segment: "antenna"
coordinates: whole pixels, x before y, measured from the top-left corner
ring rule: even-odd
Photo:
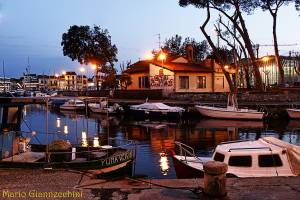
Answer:
[[[5,78],[6,80],[5,73],[4,60],[3,61],[2,65],[3,63],[2,67],[3,73],[3,77],[4,81],[3,79],[4,83],[4,85],[3,83],[4,87],[3,90],[4,88],[4,93],[6,93],[6,82]]]
[[[161,34],[159,33],[155,35],[159,36],[158,37],[158,45],[160,46],[158,46],[160,51],[161,47]]]

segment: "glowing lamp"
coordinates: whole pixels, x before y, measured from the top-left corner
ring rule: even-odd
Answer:
[[[56,123],[56,127],[59,128],[61,127],[61,122],[60,118],[57,118]]]
[[[267,62],[269,59],[270,58],[266,56],[262,58],[262,61]]]
[[[165,60],[166,58],[166,54],[162,52],[162,53],[159,54],[158,59],[161,60]]]
[[[66,134],[70,133],[68,131],[68,126],[66,124],[64,127],[64,134],[68,135]]]
[[[99,139],[98,137],[94,137],[93,143],[93,147],[99,147],[100,146]]]

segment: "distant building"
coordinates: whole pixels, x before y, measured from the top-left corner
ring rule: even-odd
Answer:
[[[59,79],[61,77],[57,76],[58,77],[54,76],[49,76],[48,83],[48,89],[53,90],[57,90],[59,89],[58,85]]]
[[[0,77],[0,93],[5,92],[9,92],[11,89],[11,82],[10,78],[8,78]]]
[[[276,61],[275,56],[266,56],[259,59],[260,66],[259,70],[261,74],[263,83],[267,85],[276,85],[280,83],[280,76]],[[285,56],[281,56],[281,60],[284,71],[285,84],[291,86],[300,86],[300,57]]]
[[[69,71],[65,73],[64,76],[64,86],[63,86],[64,88],[62,89],[69,90],[75,90],[77,89],[76,85],[77,87],[77,75],[76,73],[72,71]]]
[[[77,84],[76,86],[77,90],[86,90],[88,86],[88,80],[86,76],[84,75],[77,75]]]
[[[38,78],[36,74],[24,74],[22,78],[22,82],[23,86],[24,89],[30,91],[38,90],[39,88],[39,83]]]
[[[49,76],[47,75],[38,75],[38,86],[39,90],[46,90],[48,89],[49,81]]]
[[[96,88],[95,87],[95,83],[93,78],[88,78],[88,84],[87,82],[88,86],[88,90],[95,90]]]

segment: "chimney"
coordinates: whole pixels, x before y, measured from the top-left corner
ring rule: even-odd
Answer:
[[[186,47],[186,52],[187,58],[189,63],[193,63],[194,62],[193,53],[193,45],[191,44],[187,44]]]

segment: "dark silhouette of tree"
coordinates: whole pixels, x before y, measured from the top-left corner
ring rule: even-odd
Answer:
[[[295,6],[298,11],[300,11],[300,0],[295,0]]]
[[[213,42],[209,40],[210,36],[206,33],[204,28],[210,19],[210,9],[214,9],[220,14],[228,19],[232,24],[243,40],[246,49],[250,57],[253,67],[255,79],[255,85],[258,90],[263,90],[263,87],[261,75],[259,71],[259,66],[257,62],[256,63],[256,58],[252,46],[252,44],[244,18],[242,14],[244,12],[250,14],[259,6],[258,1],[248,0],[179,0],[179,5],[184,7],[188,5],[192,5],[198,8],[202,9],[206,9],[207,13],[207,17],[204,23],[200,28],[202,32],[206,38],[214,52],[217,48],[213,48],[212,45],[214,46]]]
[[[69,28],[68,33],[63,33],[61,45],[63,46],[63,52],[64,56],[71,57],[72,61],[76,60],[82,64],[87,64],[91,63],[96,65],[95,76],[96,78],[97,90],[99,90],[99,80],[100,76],[99,73],[100,71],[105,74],[107,73],[111,73],[116,70],[114,70],[114,62],[118,62],[116,56],[118,51],[116,45],[111,43],[111,38],[107,29],[103,29],[99,26],[94,26],[92,29],[88,26],[80,26],[74,25]]]
[[[127,61],[126,65],[124,62],[121,64],[120,65],[121,71],[121,75],[120,79],[121,89],[127,90],[128,86],[132,84],[132,80],[130,75],[127,73],[126,72],[126,68],[127,70],[130,65],[131,65],[131,61]]]
[[[246,86],[249,90],[251,87],[250,78],[249,65],[249,61],[246,49],[245,48],[243,43],[239,34],[237,34],[233,26],[229,23],[227,23],[223,22],[222,18],[220,15],[218,21],[217,19],[217,24],[215,24],[215,29],[217,33],[219,38],[226,42],[227,46],[228,46],[232,49],[231,52],[233,52],[232,57],[232,61],[236,66],[241,76],[236,78],[237,81],[239,78],[242,83],[244,77],[246,81]],[[222,27],[224,27],[225,31],[222,30]],[[235,55],[235,59],[234,61],[234,57]]]
[[[163,51],[168,53],[171,56],[186,56],[186,48],[189,44],[193,46],[193,54],[194,62],[199,62],[203,60],[207,55],[209,52],[209,48],[207,43],[205,40],[201,42],[198,42],[193,38],[188,37],[183,40],[182,37],[183,36],[175,35],[165,41],[163,48]]]

